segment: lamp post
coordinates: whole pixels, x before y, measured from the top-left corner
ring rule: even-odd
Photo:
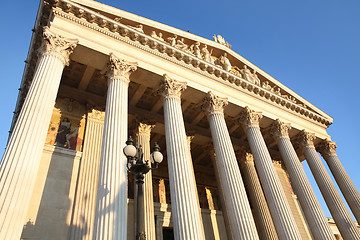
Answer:
[[[136,236],[136,240],[146,240],[145,227],[144,201],[144,196],[143,191],[144,176],[150,169],[155,168],[162,162],[163,158],[159,145],[155,143],[152,150],[153,150],[150,156],[153,167],[150,167],[149,160],[143,160],[143,152],[141,146],[137,147],[134,144],[134,142],[130,136],[123,150],[124,153],[127,158],[127,166],[128,170],[132,173],[135,179],[137,186],[137,203],[136,210],[137,208]]]

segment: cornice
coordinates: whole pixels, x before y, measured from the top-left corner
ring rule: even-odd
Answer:
[[[295,103],[285,98],[285,95],[279,95],[269,90],[263,88],[231,73],[224,70],[217,66],[196,57],[191,54],[171,46],[167,43],[156,39],[144,33],[139,32],[134,29],[81,6],[68,0],[56,0],[53,11],[55,15],[62,17],[81,25],[138,48],[176,64],[234,88],[244,93],[283,109],[303,118],[312,121],[318,125],[327,127],[333,122],[317,113],[311,111],[299,105],[303,103]],[[273,81],[269,80],[274,84]],[[275,86],[276,88],[280,86]]]

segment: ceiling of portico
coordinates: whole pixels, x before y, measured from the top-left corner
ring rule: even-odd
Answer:
[[[136,119],[145,119],[156,122],[156,127],[152,130],[151,143],[158,142],[164,151],[165,158],[166,160],[166,148],[165,133],[162,100],[158,93],[160,83],[163,77],[140,67],[130,76],[129,91],[129,123]],[[105,63],[100,61],[93,56],[90,58],[81,58],[80,62],[76,61],[80,59],[75,53],[69,66],[65,67],[62,79],[58,97],[66,97],[74,99],[84,104],[99,105],[105,106],[107,86],[106,80],[102,73]],[[183,115],[187,133],[194,136],[192,143],[192,156],[195,170],[204,180],[213,173],[213,168],[211,159],[212,141],[211,134],[207,118],[201,107],[206,94],[189,86],[182,94],[182,105]],[[243,146],[249,146],[244,132],[236,117],[244,109],[231,103],[225,109],[225,118],[235,151],[239,149]],[[272,137],[268,134],[267,130],[274,120],[264,117],[261,122],[264,138],[269,148],[270,152],[274,158],[279,158],[279,153],[277,147]],[[167,168],[166,163],[153,173],[160,176],[167,175]],[[296,135],[299,131],[294,129],[289,132],[291,136]],[[129,124],[129,133],[133,132],[132,125]],[[103,55],[99,59],[106,59]]]
[[[189,47],[199,41],[202,46],[206,44],[212,51],[212,55],[214,59],[219,59],[221,55],[225,52],[228,54],[227,56],[233,68],[230,72],[235,74],[237,70],[243,69],[245,65],[252,71],[256,70],[262,87],[271,92],[276,94],[287,101],[286,106],[290,103],[298,105],[293,108],[302,114],[307,111],[309,111],[325,118],[326,118],[326,124],[331,124],[332,120],[330,117],[282,84],[278,81],[244,58],[229,48],[221,44],[169,26],[118,9],[102,4],[98,3],[95,1],[73,0],[70,1],[78,4],[85,9],[88,9],[97,15],[92,17],[92,21],[97,23],[97,25],[107,28],[112,28],[110,21],[111,20],[131,28],[127,30],[134,31],[138,34],[137,30],[132,30],[137,28],[140,24],[142,28],[141,32],[150,37],[152,30],[157,34],[162,33],[165,41],[170,37],[177,35],[179,40],[180,36],[184,38],[183,42]],[[76,7],[67,5],[65,11],[71,12],[76,15]],[[304,114],[315,119],[317,118],[310,113]],[[280,99],[276,101],[284,101]],[[60,7],[64,5],[59,4]]]

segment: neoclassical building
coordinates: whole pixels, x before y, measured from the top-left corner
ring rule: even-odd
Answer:
[[[150,146],[157,142],[162,149],[164,160],[159,167],[146,174],[144,188],[146,239],[195,239],[293,239],[360,239],[360,231],[341,197],[342,193],[358,223],[360,219],[360,195],[344,169],[336,153],[336,145],[326,131],[332,122],[332,118],[231,49],[231,45],[218,35],[209,40],[91,0],[45,0],[40,3],[8,142],[0,167],[0,239],[135,239],[136,194],[133,177],[127,171],[127,160],[123,151],[128,136],[132,136],[143,150],[145,160],[150,158]],[[307,161],[333,218],[326,218],[302,167],[302,161]],[[325,170],[325,161],[332,172]],[[336,183],[330,179],[333,174]]]

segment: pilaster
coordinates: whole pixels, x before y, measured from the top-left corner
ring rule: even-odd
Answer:
[[[144,220],[146,239],[151,240],[156,240],[155,224],[154,207],[152,183],[152,170],[145,174],[144,181],[144,215],[145,219]],[[154,124],[147,121],[139,121],[137,124],[137,141],[138,147],[142,146],[143,156],[145,160],[150,160],[150,154],[151,152],[150,143],[150,139],[151,131],[155,126]]]
[[[89,111],[87,115],[87,120],[83,153],[81,161],[75,201],[70,233],[69,239],[74,240],[80,239],[85,240],[93,240],[93,229],[95,213],[96,199],[97,186],[101,149],[105,114],[104,109],[91,107],[89,105]]]

